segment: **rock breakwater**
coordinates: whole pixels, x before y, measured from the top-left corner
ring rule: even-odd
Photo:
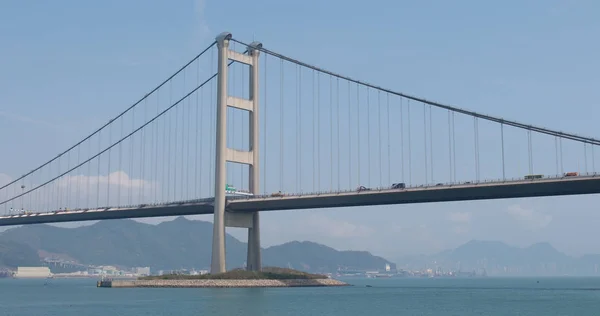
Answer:
[[[277,280],[260,279],[256,280],[231,280],[205,279],[199,280],[116,280],[98,281],[97,286],[100,287],[123,288],[240,288],[263,287],[314,287],[337,286],[347,286],[350,284],[334,279],[299,279]]]

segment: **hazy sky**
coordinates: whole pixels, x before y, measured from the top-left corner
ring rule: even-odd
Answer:
[[[217,1],[105,1],[96,3],[73,1],[0,2],[0,141],[4,149],[0,159],[0,176],[14,178],[79,140],[122,110],[207,45],[222,31],[231,31],[235,37],[246,41],[259,40],[271,49],[378,85],[481,112],[589,136],[600,137],[597,120],[600,115],[600,63],[597,57],[600,45],[595,39],[600,32],[600,5],[595,1],[556,0],[487,2],[477,1],[302,1],[241,1],[237,3]],[[295,240],[312,240],[340,249],[365,249],[392,259],[404,254],[430,253],[456,246],[471,239],[494,239],[517,245],[526,245],[539,241],[548,241],[568,254],[600,253],[600,216],[597,196],[574,196],[570,197],[471,202],[262,213],[262,238],[264,246]],[[246,239],[243,230],[229,229],[234,235]]]

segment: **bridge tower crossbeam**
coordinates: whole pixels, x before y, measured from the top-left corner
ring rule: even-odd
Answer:
[[[247,269],[253,271],[259,271],[261,267],[261,259],[259,213],[234,213],[226,211],[226,170],[227,162],[249,165],[249,189],[252,194],[259,194],[259,119],[259,50],[263,45],[258,42],[251,43],[248,48],[248,56],[229,49],[229,44],[232,37],[231,33],[223,32],[216,38],[218,49],[217,102],[215,185],[214,216],[211,269],[211,273],[221,273],[226,271],[225,258],[225,227],[235,227],[248,228]],[[249,112],[249,151],[236,150],[227,147],[227,111],[228,107]],[[249,99],[228,96],[228,64],[229,60],[250,66]]]

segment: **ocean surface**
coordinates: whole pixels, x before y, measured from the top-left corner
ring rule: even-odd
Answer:
[[[600,278],[483,278],[414,279],[404,278],[382,279],[343,279],[355,286],[340,288],[219,289],[122,289],[96,288],[96,279],[68,279],[34,280],[0,279],[0,315],[100,315],[104,316],[131,315],[275,315],[348,315],[459,315],[463,316],[476,315],[600,315]]]

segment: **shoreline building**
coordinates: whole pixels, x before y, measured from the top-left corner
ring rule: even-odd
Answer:
[[[17,271],[14,275],[15,278],[47,278],[52,276],[52,274],[49,268],[47,267],[19,267],[18,266]]]

